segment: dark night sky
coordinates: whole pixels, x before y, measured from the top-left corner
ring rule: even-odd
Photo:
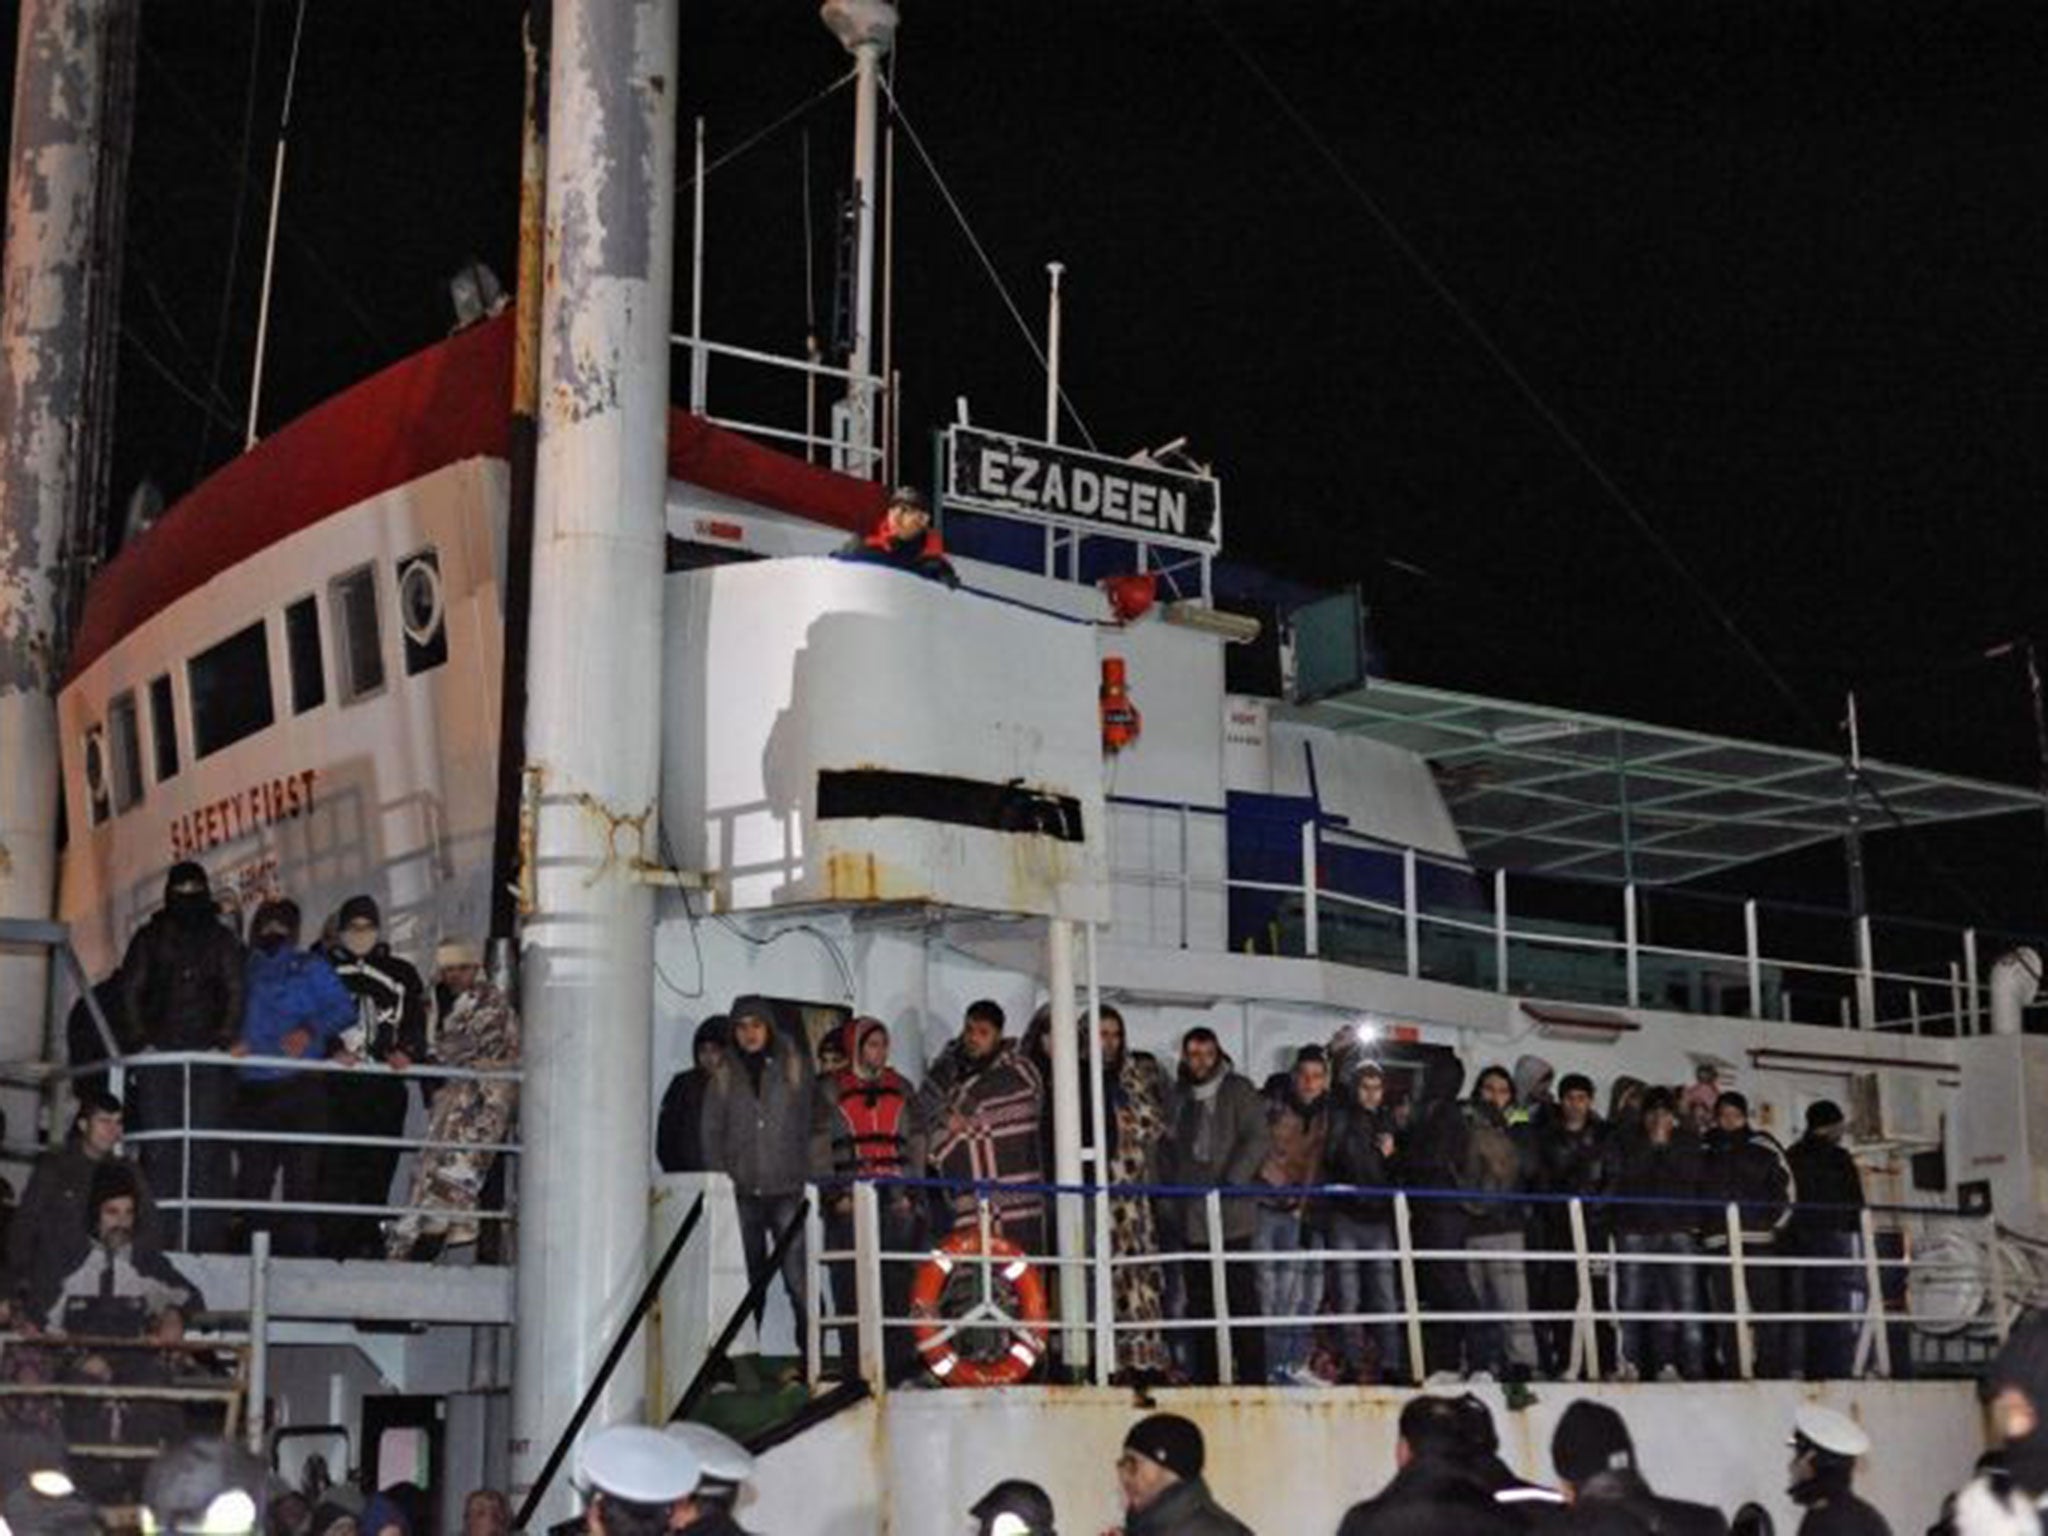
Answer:
[[[1842,688],[1864,689],[1865,750],[1929,766],[2029,782],[2036,767],[2020,671],[1976,658],[1993,641],[2048,630],[2048,364],[2048,113],[2041,104],[2048,29],[2036,4],[1736,4],[1230,0],[1226,4],[903,0],[902,100],[1035,329],[1043,322],[1045,261],[1068,263],[1066,387],[1103,448],[1123,452],[1184,433],[1224,476],[1230,552],[1308,581],[1362,583],[1393,672],[1414,679],[1812,745],[1839,717]],[[272,425],[446,329],[445,276],[473,253],[511,279],[520,78],[517,4],[311,0],[285,206],[265,420]],[[152,472],[175,497],[239,442],[188,397],[238,422],[246,397],[271,149],[291,24],[291,0],[146,0],[127,259],[116,487]],[[963,392],[981,421],[1034,431],[1044,388],[1029,353],[906,145],[899,154],[897,358],[906,375],[908,445]],[[740,344],[801,351],[805,300],[800,136],[787,129],[710,178],[710,330]],[[847,65],[807,0],[683,0],[682,115],[707,114],[714,156],[833,80]],[[1212,14],[1269,73],[1349,172],[1800,696],[1788,705],[1512,385],[1231,49]],[[1930,840],[1932,850],[2005,921],[2033,923],[2047,872],[2041,827],[2010,822]],[[848,159],[850,96],[809,113],[819,303],[829,275],[828,215]],[[1959,901],[1913,849],[1876,848],[1879,901],[1955,914]],[[686,294],[687,198],[678,238],[678,295]],[[253,137],[243,129],[258,18]]]

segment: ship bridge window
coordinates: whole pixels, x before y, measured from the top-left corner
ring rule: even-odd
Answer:
[[[95,726],[86,732],[83,744],[83,769],[91,823],[97,827],[111,818],[112,810],[105,733],[103,727]]]
[[[160,783],[176,776],[180,767],[175,708],[170,675],[164,674],[153,679],[149,686],[150,717],[156,779]]]
[[[1005,833],[1048,836],[1067,843],[1085,839],[1080,801],[1071,796],[1031,788],[1018,781],[999,783],[942,775],[875,769],[821,770],[817,785],[817,815],[821,820],[896,817],[982,828]]]
[[[330,599],[336,629],[342,703],[352,703],[381,691],[386,681],[375,566],[366,565],[334,579]]]
[[[135,697],[132,691],[125,691],[111,699],[108,712],[108,740],[113,806],[116,814],[124,813],[143,799],[144,783],[139,721]]]
[[[276,719],[265,625],[260,620],[196,656],[187,665],[195,758],[202,759],[269,726]]]
[[[298,716],[326,702],[318,602],[310,595],[289,605],[285,610],[286,644],[289,669],[292,713]]]

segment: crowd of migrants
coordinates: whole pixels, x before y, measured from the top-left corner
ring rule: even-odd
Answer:
[[[431,1067],[510,1068],[518,1062],[518,1019],[471,946],[442,945],[433,989],[384,942],[377,903],[365,895],[347,901],[312,948],[302,945],[300,910],[289,900],[264,901],[250,919],[247,947],[227,924],[200,866],[184,862],[170,871],[164,907],[136,934],[117,973],[94,990],[126,1079],[117,1098],[99,1025],[82,1004],[72,1023],[72,1062],[95,1068],[74,1078],[76,1109],[64,1143],[40,1155],[0,1237],[0,1323],[27,1339],[0,1354],[0,1374],[13,1390],[0,1400],[0,1438],[32,1430],[60,1431],[71,1443],[158,1445],[179,1438],[201,1403],[164,1392],[221,1384],[210,1354],[184,1336],[205,1300],[168,1254],[235,1250],[266,1229],[279,1256],[431,1258],[477,1243],[496,1147],[509,1136],[517,1087],[510,1079],[434,1078]],[[414,1081],[428,1097],[426,1137],[395,1219],[386,1223]],[[151,1064],[155,1053],[222,1052],[243,1064]],[[292,1065],[323,1060],[359,1070],[327,1073]],[[137,1398],[65,1387],[142,1388]],[[220,1393],[205,1408],[219,1422]]]
[[[1390,1075],[1347,1030],[1327,1048],[1309,1045],[1261,1087],[1239,1072],[1208,1028],[1187,1031],[1176,1071],[1128,1045],[1121,1015],[1104,1007],[1099,1028],[1108,1177],[1118,1372],[1135,1382],[1217,1381],[1215,1330],[1145,1325],[1216,1316],[1206,1190],[1231,1191],[1220,1203],[1225,1276],[1236,1380],[1309,1385],[1413,1380],[1444,1373],[1512,1380],[1569,1372],[1572,1322],[1512,1320],[1529,1312],[1571,1315],[1578,1298],[1569,1199],[1582,1196],[1589,1248],[1617,1254],[1600,1310],[1625,1314],[1604,1355],[1623,1379],[1733,1377],[1742,1373],[1734,1327],[1700,1315],[1731,1316],[1728,1209],[1738,1207],[1742,1253],[1844,1260],[1857,1253],[1862,1187],[1839,1108],[1824,1100],[1809,1108],[1805,1135],[1788,1150],[1750,1121],[1744,1096],[1721,1088],[1709,1067],[1681,1091],[1618,1078],[1599,1114],[1592,1082],[1531,1057],[1480,1072],[1468,1097],[1452,1053],[1431,1055],[1413,1097],[1390,1092]],[[751,1276],[761,1282],[778,1233],[793,1226],[806,1180],[823,1183],[828,1251],[851,1247],[851,1182],[878,1180],[882,1251],[904,1255],[980,1220],[973,1184],[986,1195],[993,1229],[1032,1256],[1047,1253],[1045,1183],[1052,1177],[1049,1025],[1045,1011],[1015,1040],[997,1003],[979,1001],[918,1085],[892,1066],[890,1031],[877,1019],[855,1016],[813,1049],[765,998],[746,997],[696,1029],[693,1064],[667,1088],[656,1143],[665,1170],[721,1170],[734,1181]],[[1849,1377],[1863,1304],[1856,1264],[1743,1265],[1751,1313],[1841,1313],[1843,1322],[1752,1325],[1755,1376]],[[1410,1189],[1414,1248],[1475,1256],[1416,1261],[1425,1369],[1407,1359],[1392,1190]],[[905,1318],[912,1265],[883,1265],[886,1316]],[[905,1381],[918,1370],[910,1332],[887,1329],[891,1375]],[[801,1320],[805,1269],[800,1238],[785,1247],[782,1277]],[[836,1315],[852,1314],[851,1265],[830,1264]],[[1315,1319],[1327,1313],[1341,1323],[1255,1326],[1260,1318]],[[1499,1321],[1454,1321],[1443,1314],[1493,1314]]]
[[[1622,1413],[1609,1403],[1575,1399],[1558,1416],[1548,1445],[1552,1483],[1531,1482],[1507,1465],[1492,1412],[1479,1397],[1456,1389],[1413,1394],[1399,1415],[1393,1475],[1377,1493],[1329,1517],[1338,1536],[1539,1536],[1546,1532],[1609,1536],[1772,1536],[1774,1520],[1754,1501],[1730,1510],[1657,1493]],[[199,1438],[181,1444],[154,1460],[141,1486],[142,1529],[166,1536],[435,1536],[432,1512],[420,1488],[404,1483],[369,1496],[327,1480],[317,1458],[296,1487],[222,1440]],[[661,1430],[623,1423],[586,1438],[575,1463],[583,1516],[550,1528],[549,1536],[743,1535],[751,1486],[765,1477],[746,1448],[708,1425],[676,1422]],[[1985,1378],[1996,1442],[1947,1501],[1928,1536],[2039,1536],[2048,1504],[2048,1317],[2033,1315],[2017,1325]],[[1151,1412],[1132,1423],[1102,1478],[1116,1480],[1126,1536],[1248,1536],[1253,1527],[1228,1509],[1206,1479],[1207,1445],[1200,1425],[1177,1413]],[[1817,1403],[1799,1405],[1788,1428],[1787,1494],[1802,1510],[1796,1536],[1889,1536],[1892,1526],[1855,1488],[1857,1465],[1877,1448],[1854,1418]],[[0,1439],[0,1528],[18,1536],[96,1536],[101,1514],[74,1481],[61,1442],[19,1433]],[[1055,1501],[1040,1482],[1020,1474],[999,1480],[956,1518],[977,1536],[1057,1536]],[[511,1506],[496,1490],[477,1490],[465,1502],[461,1536],[510,1536]],[[1017,1435],[1003,1446],[1019,1473],[1031,1473],[1032,1441]]]

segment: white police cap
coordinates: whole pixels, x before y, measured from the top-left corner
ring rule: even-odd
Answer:
[[[1871,1449],[1871,1441],[1865,1430],[1851,1418],[1835,1410],[1809,1402],[1796,1409],[1794,1425],[1795,1434],[1821,1451],[1851,1459],[1863,1456]]]
[[[698,1461],[702,1478],[727,1483],[744,1483],[752,1477],[755,1459],[744,1447],[730,1437],[710,1426],[694,1422],[678,1421],[667,1424],[665,1433],[688,1448]]]
[[[585,1442],[579,1454],[578,1481],[587,1488],[631,1503],[653,1505],[672,1503],[693,1493],[700,1479],[699,1460],[689,1447],[656,1429],[637,1425],[614,1425],[596,1433]]]

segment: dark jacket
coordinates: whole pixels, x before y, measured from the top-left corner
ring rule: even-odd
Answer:
[[[137,1301],[150,1315],[173,1307],[188,1317],[205,1308],[200,1290],[178,1271],[155,1242],[143,1236],[120,1250],[105,1250],[81,1221],[60,1243],[47,1244],[25,1296],[28,1314],[46,1327],[60,1328],[67,1303],[74,1298]]]
[[[1394,1134],[1393,1116],[1384,1105],[1370,1112],[1355,1103],[1332,1116],[1322,1182],[1364,1189],[1389,1189],[1395,1182],[1393,1158],[1381,1151],[1381,1140]],[[1392,1203],[1387,1196],[1359,1196],[1330,1200],[1329,1211],[1363,1221],[1383,1222],[1392,1220]]]
[[[1492,1105],[1475,1099],[1465,1107],[1468,1123],[1465,1164],[1459,1186],[1477,1192],[1496,1195],[1522,1193],[1529,1184],[1525,1141]],[[1525,1223],[1525,1208],[1522,1202],[1500,1199],[1467,1202],[1471,1233],[1475,1235],[1495,1234],[1521,1230]]]
[[[1296,1189],[1315,1184],[1322,1166],[1330,1127],[1330,1099],[1327,1093],[1311,1104],[1302,1102],[1293,1091],[1291,1078],[1282,1078],[1267,1092],[1268,1146],[1257,1175],[1258,1183],[1280,1189]],[[1298,1198],[1263,1202],[1293,1208],[1304,1203]]]
[[[1548,1195],[1590,1197],[1604,1192],[1611,1141],[1606,1123],[1593,1113],[1577,1131],[1567,1128],[1559,1111],[1552,1112],[1530,1127],[1532,1188]],[[1532,1226],[1545,1246],[1556,1248],[1570,1247],[1569,1207],[1560,1199],[1536,1204]],[[1589,1231],[1605,1231],[1603,1209],[1589,1204],[1584,1211]]]
[[[703,1130],[703,1108],[711,1080],[711,1075],[696,1066],[674,1075],[669,1084],[660,1107],[656,1139],[656,1153],[659,1166],[665,1172],[694,1172],[706,1169]]]
[[[353,1000],[363,1027],[362,1040],[348,1043],[357,1053],[382,1062],[396,1049],[418,1061],[426,1055],[427,994],[418,970],[380,941],[367,955],[358,957],[341,944],[328,948],[325,957]]]
[[[1461,1536],[1516,1536],[1526,1524],[1512,1509],[1497,1502],[1468,1470],[1446,1456],[1426,1453],[1411,1459],[1375,1498],[1356,1504],[1344,1515],[1337,1536],[1438,1536],[1447,1531]]]
[[[1430,1059],[1407,1138],[1400,1148],[1400,1181],[1408,1187],[1427,1190],[1449,1190],[1461,1187],[1466,1174],[1469,1145],[1469,1126],[1459,1092],[1465,1072],[1453,1055]]]
[[[941,582],[956,589],[960,579],[945,554],[942,540],[936,529],[929,529],[919,538],[904,542],[891,539],[884,524],[865,537],[855,537],[835,553],[835,558],[856,563],[877,564]]]
[[[163,1050],[225,1050],[234,1042],[244,1014],[244,951],[238,939],[216,920],[188,923],[167,912],[159,912],[134,936],[123,959],[120,974],[120,1014],[133,1036],[123,1047]]]
[[[1596,1506],[1617,1508],[1634,1517],[1655,1536],[1727,1536],[1728,1524],[1721,1512],[1713,1506],[1657,1496],[1636,1472],[1616,1470],[1597,1473],[1577,1490],[1578,1507]]]
[[[1220,1081],[1197,1085],[1182,1068],[1175,1093],[1173,1133],[1161,1151],[1165,1182],[1194,1187],[1251,1185],[1266,1158],[1269,1140],[1265,1100],[1247,1078],[1235,1072],[1226,1056],[1219,1067]],[[1257,1211],[1252,1201],[1223,1200],[1223,1237],[1226,1242],[1250,1240],[1257,1226]],[[1208,1228],[1205,1201],[1192,1197],[1175,1203],[1180,1236],[1192,1245],[1208,1242]]]
[[[1746,1247],[1773,1245],[1789,1219],[1796,1192],[1784,1150],[1774,1137],[1751,1126],[1732,1134],[1718,1129],[1708,1138],[1702,1172],[1703,1192],[1707,1198],[1741,1206],[1739,1220]],[[1702,1241],[1707,1248],[1726,1248],[1728,1239],[1725,1215],[1707,1211]]]
[[[800,1191],[809,1174],[814,1085],[808,1051],[800,1050],[778,1031],[771,1030],[758,1073],[751,1069],[736,1045],[729,1049],[711,1081],[705,1097],[702,1134],[706,1167],[730,1175],[740,1196],[790,1195]]]
[[[1856,1232],[1860,1227],[1858,1212],[1865,1202],[1860,1173],[1853,1156],[1836,1142],[1807,1133],[1785,1153],[1798,1201],[1787,1227],[1788,1234],[1831,1232]]]
[[[1128,1536],[1252,1536],[1251,1528],[1222,1508],[1200,1477],[1185,1479],[1165,1489],[1147,1508],[1127,1514],[1124,1529]]]
[[[55,1276],[59,1281],[77,1255],[72,1234],[86,1230],[90,1219],[90,1194],[94,1175],[103,1163],[87,1154],[75,1134],[61,1147],[45,1152],[37,1159],[11,1225],[5,1271],[0,1273],[0,1300],[14,1301],[44,1282],[46,1249],[54,1256],[47,1262],[63,1264]],[[130,1163],[138,1187],[137,1231],[142,1241],[159,1244],[158,1213],[139,1169]]]
[[[302,1028],[312,1036],[309,1045],[298,1054],[314,1061],[326,1056],[329,1046],[356,1022],[356,1002],[323,956],[289,947],[270,951],[253,951],[249,957],[240,1042],[255,1056],[285,1056],[284,1037]],[[290,1068],[253,1066],[241,1069],[241,1076],[252,1082],[275,1082],[294,1075]]]
[[[1660,1234],[1693,1231],[1714,1214],[1704,1206],[1676,1203],[1701,1199],[1702,1158],[1696,1144],[1682,1133],[1675,1133],[1669,1142],[1659,1147],[1640,1134],[1617,1138],[1608,1162],[1609,1178],[1607,1193],[1624,1202],[1673,1201],[1671,1205],[1620,1203],[1607,1207],[1607,1218],[1616,1233]]]
[[[1875,1508],[1852,1493],[1846,1491],[1831,1496],[1824,1502],[1809,1507],[1798,1528],[1798,1536],[1891,1536],[1891,1529],[1883,1517]]]

